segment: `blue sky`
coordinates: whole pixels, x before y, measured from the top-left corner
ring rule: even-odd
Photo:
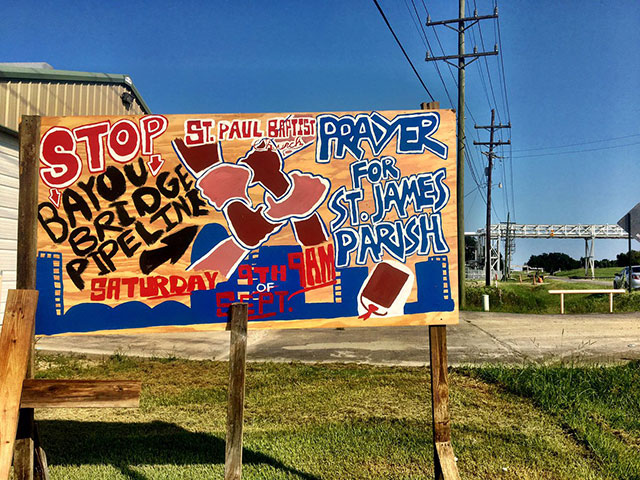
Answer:
[[[43,2],[10,0],[3,5],[1,61],[45,61],[60,69],[129,74],[154,113],[195,113],[397,109],[416,108],[429,97],[415,77],[371,0],[330,1],[226,2]],[[504,102],[498,57],[487,57],[468,67],[466,89],[469,109],[467,137],[476,139],[473,123],[489,124],[491,107],[496,106],[501,121],[511,120],[512,160],[499,161],[494,176],[496,185],[494,221],[505,221],[508,209],[519,223],[614,223],[640,200],[640,129],[638,122],[640,110],[640,7],[636,1],[538,1],[515,0],[498,4],[508,106]],[[439,64],[454,105],[450,103],[433,63],[424,63],[425,50],[411,0],[379,0],[387,16],[428,87],[443,108],[456,107],[456,86],[445,64]],[[555,240],[518,240],[514,263],[524,263],[531,254],[561,250],[578,258],[584,251],[583,241]],[[466,231],[475,230],[484,224],[485,207],[471,172],[466,170]],[[422,24],[427,6],[433,20],[457,17],[457,2],[414,0]],[[626,241],[597,240],[596,258],[611,258],[626,248]],[[456,53],[456,34],[443,26],[435,27],[446,54]],[[493,49],[496,35],[495,20],[480,22],[486,49]],[[471,145],[474,170],[482,191],[484,157]],[[472,11],[476,2],[479,14],[492,12],[493,1],[467,0]],[[480,31],[475,26],[467,35],[467,51],[476,43],[481,51]],[[433,28],[424,28],[437,56],[441,54]]]

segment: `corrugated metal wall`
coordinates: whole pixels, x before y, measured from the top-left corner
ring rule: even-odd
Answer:
[[[8,290],[15,288],[16,282],[17,221],[18,217],[18,139],[0,132],[0,269],[2,273],[2,282],[0,294],[0,323],[1,325]]]
[[[120,97],[122,93],[129,91],[125,85],[82,83],[46,82],[14,81],[0,81],[0,124],[17,132],[21,115],[64,116],[79,115],[139,115],[145,113],[136,99],[130,109],[126,109]]]

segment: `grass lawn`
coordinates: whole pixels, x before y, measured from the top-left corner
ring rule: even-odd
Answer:
[[[533,399],[535,405],[559,419],[578,440],[592,451],[601,467],[615,478],[629,480],[640,480],[640,361],[622,365],[605,367],[601,366],[530,366],[522,368],[512,368],[500,366],[490,366],[467,370],[473,377],[499,384],[507,391]]]
[[[598,268],[594,268],[595,278],[600,279],[605,279],[613,281],[614,275],[622,270],[622,267],[616,267]],[[577,278],[585,278],[585,272],[584,268],[572,269],[574,270],[561,271],[554,274],[555,276]],[[590,278],[590,272],[588,278]]]
[[[545,278],[545,283],[534,285],[529,282],[520,283],[515,281],[501,282],[498,287],[485,287],[483,282],[469,283],[466,290],[466,310],[482,310],[482,294],[489,294],[491,311],[500,312],[544,314],[560,314],[560,300],[559,295],[548,294],[548,290],[557,289],[599,289],[608,287],[580,282],[572,283]],[[609,313],[609,296],[605,294],[599,294],[587,295],[578,294],[574,295],[565,295],[565,312],[571,314],[602,313]],[[614,312],[635,312],[640,311],[640,290],[630,294],[615,294],[614,299]]]
[[[244,479],[433,479],[432,437],[429,369],[330,364],[326,365],[253,363],[248,364],[245,421]],[[102,361],[59,356],[40,356],[37,361],[38,378],[117,378],[142,379],[141,409],[38,409],[36,416],[54,480],[99,479],[219,479],[223,476],[227,365],[221,362],[168,359],[134,359],[116,355]],[[536,377],[539,389],[516,388],[519,370],[453,370],[450,375],[453,444],[463,479],[539,479],[560,480],[640,478],[617,475],[638,459],[638,364],[630,364],[620,383],[618,371],[603,369],[589,373],[588,378],[602,377],[598,389],[585,394],[579,385],[567,392],[552,384],[557,377]],[[581,424],[559,411],[573,405],[571,397],[582,404],[574,416],[593,418],[590,429],[606,429],[608,444],[602,448],[579,430]],[[615,408],[604,409],[595,397],[604,393],[617,402]],[[625,394],[626,381],[635,381],[634,399]]]

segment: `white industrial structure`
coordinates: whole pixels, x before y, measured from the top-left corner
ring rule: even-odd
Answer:
[[[506,242],[504,247],[506,265],[510,265],[512,256],[515,249],[515,238],[534,238],[585,239],[585,277],[591,272],[592,279],[595,275],[594,268],[594,246],[596,238],[605,239],[628,239],[628,233],[618,225],[606,224],[592,224],[588,225],[568,224],[529,224],[501,223],[491,225],[490,238],[491,236],[490,263],[492,272],[491,277],[502,277],[500,261],[501,242]],[[477,258],[484,259],[485,246],[485,229],[481,228],[474,232],[465,233],[466,236],[473,236],[478,238],[477,249]]]

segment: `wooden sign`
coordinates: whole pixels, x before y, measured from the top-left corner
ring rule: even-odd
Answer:
[[[37,288],[40,293],[36,325],[37,334],[133,329],[152,331],[176,329],[206,330],[225,327],[230,304],[247,302],[250,328],[326,327],[453,324],[458,322],[455,115],[451,110],[366,112],[211,115],[156,115],[121,117],[42,117],[41,122],[38,199]]]

